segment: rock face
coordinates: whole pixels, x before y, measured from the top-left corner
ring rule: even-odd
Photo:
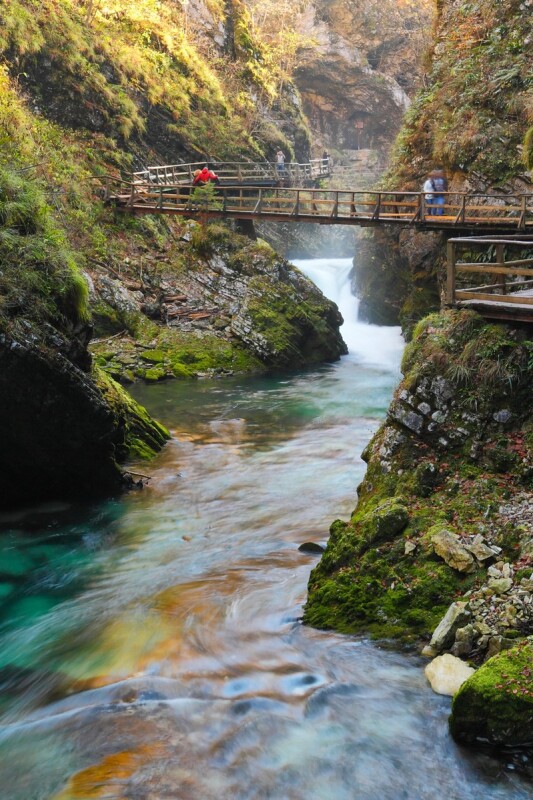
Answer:
[[[168,434],[163,427],[151,420],[145,411],[130,398],[125,397],[119,387],[113,388],[105,378],[99,379],[81,368],[68,357],[70,342],[58,332],[50,329],[47,341],[39,341],[29,328],[25,335],[0,337],[0,401],[2,405],[0,467],[3,478],[2,506],[60,497],[83,497],[116,491],[124,484],[119,462],[130,456],[153,455],[166,441]]]
[[[355,151],[370,148],[386,151],[399,126],[401,117],[409,102],[407,93],[413,89],[419,74],[417,63],[431,23],[432,11],[430,2],[417,3],[417,9],[402,8],[401,14],[395,3],[360,2],[356,0],[348,3],[337,0],[316,0],[314,10],[309,12],[307,33],[317,41],[317,45],[297,70],[296,81],[303,98],[304,109],[314,131],[319,131],[326,142],[337,150]]]
[[[187,223],[187,235],[193,241],[167,259],[169,265],[141,283],[132,284],[134,291],[125,290],[120,281],[113,281],[104,273],[92,271],[93,303],[101,319],[114,320],[117,332],[126,330],[126,334],[92,347],[98,362],[109,374],[126,382],[139,378],[150,380],[206,374],[296,368],[313,363],[336,360],[347,350],[339,332],[342,318],[337,308],[303,274],[264,243],[251,241],[220,225],[203,227],[194,223]],[[187,271],[174,268],[173,263],[187,258]]]
[[[460,659],[449,654],[445,654],[434,659],[425,669],[425,674],[434,692],[444,695],[451,696],[455,695],[467,679],[474,674],[475,670]]]
[[[324,557],[311,575],[304,620],[316,626],[368,632],[384,637],[395,636],[409,641],[432,636],[433,653],[447,652],[479,661],[511,645],[513,638],[533,633],[533,605],[530,590],[530,546],[533,538],[531,480],[533,460],[529,396],[533,374],[525,335],[488,323],[472,312],[449,312],[429,317],[417,328],[414,340],[406,350],[402,366],[405,376],[392,401],[386,421],[362,455],[368,463],[367,475],[358,489],[359,503],[349,523],[334,522]],[[381,536],[374,516],[397,506],[405,510],[400,523]],[[493,373],[493,364],[503,373]]]
[[[532,184],[526,165],[526,137],[531,127],[530,113],[531,89],[519,76],[531,74],[533,67],[531,45],[531,12],[517,2],[501,3],[496,0],[483,0],[467,8],[460,0],[443,0],[438,3],[434,43],[424,88],[415,99],[402,127],[394,149],[395,156],[388,178],[389,189],[420,191],[427,173],[439,165],[444,168],[450,181],[450,192],[530,193]],[[445,282],[444,248],[441,236],[413,231],[375,233],[358,252],[355,279],[363,316],[371,322],[400,323],[409,336],[416,322],[426,314],[439,308],[439,297]],[[477,76],[483,75],[483,88],[475,93],[470,89]],[[502,30],[513,31],[512,37],[500,35]]]

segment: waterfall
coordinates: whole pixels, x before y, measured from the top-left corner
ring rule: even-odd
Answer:
[[[324,295],[337,304],[344,320],[341,332],[349,350],[349,354],[357,363],[370,367],[385,369],[398,369],[404,345],[400,327],[370,325],[358,320],[358,312],[359,300],[352,294],[350,275],[353,264],[350,258],[321,258],[309,260],[296,260],[292,262],[322,291]]]

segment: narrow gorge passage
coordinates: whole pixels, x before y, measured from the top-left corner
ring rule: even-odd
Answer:
[[[423,800],[510,800],[529,796],[527,786],[486,756],[462,752],[451,740],[446,726],[450,700],[432,694],[424,679],[421,660],[357,638],[305,628],[299,623],[309,573],[317,558],[297,551],[302,541],[324,542],[332,519],[349,517],[365,467],[359,455],[385,413],[398,377],[402,342],[398,331],[356,323],[356,302],[349,290],[350,260],[326,259],[297,263],[339,305],[347,321],[343,331],[351,353],[336,364],[282,377],[172,382],[135,388],[135,396],[172,430],[173,438],[151,467],[152,485],[121,500],[87,508],[47,507],[4,519],[0,545],[13,574],[3,576],[4,617],[0,645],[4,712],[0,734],[0,797],[4,800],[71,800],[75,798],[170,800]]]

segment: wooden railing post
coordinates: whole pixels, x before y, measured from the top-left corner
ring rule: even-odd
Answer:
[[[372,216],[372,220],[379,221],[380,217],[381,206],[382,198],[382,193],[378,191],[377,195],[378,195],[376,206],[374,212]]]
[[[298,189],[296,193],[296,200],[294,212],[296,216],[298,216],[300,211],[300,190]]]
[[[457,247],[455,242],[449,241],[447,243],[447,279],[446,300],[446,304],[452,306],[455,304],[456,274],[456,261]]]
[[[132,181],[130,192],[129,205],[132,209],[134,204],[135,191],[135,187]]]
[[[332,211],[331,215],[333,218],[337,218],[338,214],[339,197],[339,193],[337,190],[334,195],[334,202]]]
[[[527,197],[524,193],[521,197],[521,211],[519,220],[518,225],[518,230],[525,230],[526,226],[527,201]]]
[[[497,266],[505,267],[504,244],[496,244],[496,262]],[[506,276],[505,272],[501,272],[503,273],[497,275],[496,278],[498,282],[501,286],[501,294],[504,295],[506,294]]]
[[[425,224],[426,210],[426,197],[425,193],[420,193],[419,196],[420,219],[421,224]]]

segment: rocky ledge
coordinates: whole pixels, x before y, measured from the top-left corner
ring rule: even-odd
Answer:
[[[330,540],[320,563],[311,574],[304,620],[312,625],[396,639],[426,648],[426,655],[450,653],[478,666],[490,659],[479,674],[500,674],[493,662],[500,658],[513,658],[514,649],[533,635],[533,421],[530,402],[533,373],[533,345],[523,330],[488,324],[475,313],[463,311],[431,315],[417,325],[412,343],[407,347],[402,366],[405,377],[394,396],[387,419],[364,452],[369,470],[358,491],[359,503],[350,520],[333,522]],[[456,697],[453,732],[469,742],[476,736],[460,732],[478,672],[464,686],[473,686]],[[530,743],[533,739],[533,715],[528,718]],[[533,683],[524,672],[527,691],[533,692]],[[502,742],[502,733],[490,741]]]
[[[337,308],[297,268],[281,257],[267,244],[235,233],[221,224],[202,225],[189,221],[182,226],[180,242],[159,257],[134,280],[136,269],[129,259],[115,275],[104,265],[94,267],[88,276],[91,286],[91,303],[96,322],[102,335],[91,346],[97,362],[109,375],[125,383],[138,379],[156,381],[171,377],[183,377],[300,368],[309,364],[335,360],[348,351],[338,330],[343,320]]]

